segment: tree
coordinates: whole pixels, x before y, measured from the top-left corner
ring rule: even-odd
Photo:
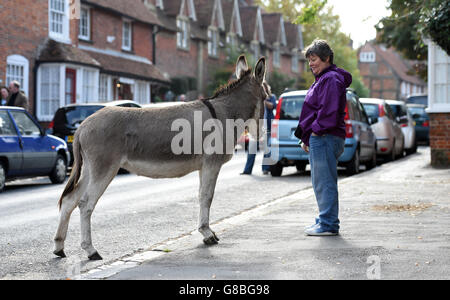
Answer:
[[[351,86],[357,92],[360,97],[367,97],[369,93],[367,88],[365,88],[358,67],[358,63],[357,52],[350,46],[351,40],[349,36],[340,31],[341,25],[339,16],[333,14],[332,7],[326,8],[327,0],[256,0],[255,2],[264,7],[267,12],[279,12],[283,14],[287,21],[294,22],[303,26],[303,37],[305,45],[309,45],[316,38],[327,40],[332,47],[334,52],[335,62],[337,66],[345,69],[351,73],[353,77],[353,82]],[[310,72],[306,72],[302,76],[304,86],[309,87],[314,81],[314,77]]]
[[[391,15],[380,20],[376,27],[378,35],[377,42],[392,46],[402,53],[405,58],[415,60],[427,60],[427,47],[424,40],[430,38],[450,55],[450,2],[447,0],[430,0],[426,1],[418,0],[391,0],[389,7],[392,11]]]

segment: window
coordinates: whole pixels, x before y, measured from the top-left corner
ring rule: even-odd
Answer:
[[[82,7],[80,11],[79,30],[79,38],[82,39],[86,40],[90,40],[90,25],[91,27],[90,20],[90,9],[88,8]]]
[[[132,23],[129,21],[125,21],[124,19],[123,23],[122,40],[122,49],[127,51],[131,51],[132,47]]]
[[[177,37],[177,47],[184,49],[188,49],[189,47],[189,25],[188,20],[182,18],[178,18],[177,21],[177,30],[178,28]]]
[[[17,134],[14,126],[9,116],[7,111],[0,111],[0,136],[16,136]]]
[[[360,55],[360,61],[363,62],[373,62],[377,61],[375,59],[376,57],[374,52],[361,52]]]
[[[28,96],[28,90],[29,64],[28,60],[24,57],[20,55],[11,55],[7,57],[6,79],[6,83],[8,86],[10,82],[15,80],[20,83],[20,89]]]
[[[294,49],[292,53],[292,55],[291,68],[292,72],[297,73],[299,69],[298,63],[299,59],[298,57],[298,53],[296,49]]]
[[[278,43],[274,45],[273,56],[273,65],[276,67],[280,67],[280,60],[281,56],[280,51],[280,46]]]
[[[100,74],[99,91],[99,100],[102,101],[109,101],[108,96],[109,78],[107,75],[102,74],[101,76]]]
[[[217,57],[218,55],[218,46],[219,34],[217,29],[215,28],[209,28],[208,31],[208,52],[209,56]]]
[[[259,59],[260,55],[260,47],[259,42],[254,40],[255,41],[252,41],[250,46],[251,52],[253,56],[255,61],[257,61]]]
[[[68,6],[68,0],[49,0],[49,36],[60,41],[66,42],[70,42],[69,33],[69,29]]]
[[[19,131],[22,136],[39,135],[40,135],[41,132],[39,127],[35,124],[25,112],[21,111],[12,111],[10,112],[14,119],[19,129]]]
[[[58,65],[56,66],[41,66],[39,75],[40,79],[39,93],[38,114],[39,118],[44,121],[52,120],[54,114],[59,107],[60,103],[60,66]]]
[[[83,93],[83,100],[86,102],[95,102],[97,99],[96,94],[97,90],[96,77],[96,71],[86,70],[88,69],[83,69],[83,83],[82,87]],[[97,79],[98,81],[98,76]]]
[[[136,82],[136,86],[135,91],[136,89],[135,97],[135,101],[141,104],[146,104],[150,102],[149,84],[146,82]]]
[[[232,33],[228,33],[230,34],[227,34],[226,40],[227,46],[228,44],[231,49],[236,49],[237,47],[237,38],[236,34]]]

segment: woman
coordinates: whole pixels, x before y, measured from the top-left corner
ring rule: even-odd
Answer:
[[[345,132],[345,123],[346,89],[352,82],[352,75],[344,70],[336,67],[333,63],[334,52],[325,40],[316,40],[303,52],[308,60],[311,70],[315,77],[315,81],[308,91],[302,110],[296,135],[302,142],[302,148],[310,154],[311,178],[319,210],[319,215],[314,225],[308,227],[304,230],[307,235],[315,236],[338,235],[340,222],[338,216],[339,207],[338,202],[337,173],[337,160],[344,150]]]
[[[3,106],[7,105],[7,101],[9,94],[8,89],[5,87],[1,87],[0,92],[0,106]]]

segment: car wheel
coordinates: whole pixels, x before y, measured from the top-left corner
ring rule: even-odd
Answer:
[[[283,166],[279,163],[276,164],[271,166],[270,170],[271,174],[273,177],[277,177],[281,176],[283,168]]]
[[[369,170],[375,168],[377,164],[377,154],[376,149],[377,149],[375,145],[375,147],[372,155],[372,159],[366,164],[365,165],[367,170]]]
[[[346,173],[349,175],[353,175],[358,173],[359,172],[360,162],[359,153],[359,149],[357,148],[350,162],[347,164],[346,169]]]
[[[4,190],[6,179],[6,171],[2,163],[0,161],[0,193]]]
[[[297,161],[296,163],[296,167],[297,171],[302,172],[304,172],[306,168],[307,163],[302,161]]]
[[[67,164],[65,160],[62,156],[58,154],[55,165],[50,176],[49,176],[52,183],[57,184],[63,183],[65,181],[67,174]]]

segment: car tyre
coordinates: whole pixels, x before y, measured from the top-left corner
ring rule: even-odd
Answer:
[[[297,161],[295,165],[296,165],[296,167],[297,171],[302,172],[304,172],[306,168],[307,163],[303,161]]]
[[[52,183],[56,184],[60,184],[64,182],[66,178],[67,174],[67,163],[65,159],[64,159],[62,155],[58,154],[55,164],[54,168],[49,176]]]
[[[360,162],[359,149],[357,148],[354,154],[354,155],[350,161],[346,166],[346,171],[347,175],[353,175],[358,173],[359,172]]]
[[[276,164],[271,166],[270,171],[272,176],[275,177],[280,177],[282,173],[283,167],[280,163],[278,163]]]
[[[0,193],[4,190],[6,181],[6,170],[2,163],[0,161]]]
[[[372,156],[372,158],[369,162],[365,164],[367,170],[370,170],[376,167],[377,165],[377,147],[375,146]]]

